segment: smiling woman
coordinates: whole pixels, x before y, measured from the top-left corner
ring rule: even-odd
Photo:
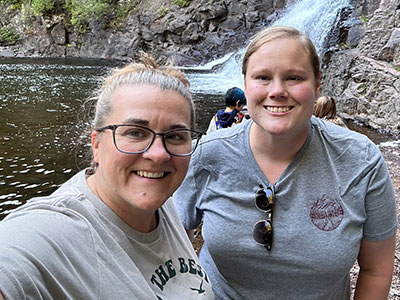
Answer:
[[[188,82],[183,74],[170,66],[159,67],[153,59],[142,53],[142,62],[130,64],[122,69],[117,69],[108,77],[92,100],[96,101],[95,119],[90,123],[92,165],[71,178],[50,196],[32,199],[8,215],[0,224],[0,291],[6,299],[27,298],[61,299],[65,298],[174,299],[180,298],[195,299],[214,299],[207,273],[200,267],[193,248],[175,212],[171,197],[186,175],[191,155],[195,150],[201,133],[194,130],[194,109]]]
[[[321,73],[315,48],[307,36],[292,27],[269,27],[259,32],[251,41],[244,56],[242,69],[248,110],[251,120],[228,129],[211,132],[200,141],[199,150],[194,153],[185,180],[174,195],[175,204],[186,229],[193,230],[203,221],[202,230],[204,241],[199,257],[212,282],[217,299],[350,299],[350,270],[357,259],[360,267],[354,299],[386,299],[389,291],[394,261],[395,236],[397,225],[395,197],[387,167],[379,150],[369,139],[355,132],[321,120],[312,116],[314,104],[319,95]]]

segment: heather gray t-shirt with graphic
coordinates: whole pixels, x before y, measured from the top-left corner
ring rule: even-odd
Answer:
[[[187,177],[174,196],[178,213],[187,229],[195,229],[204,217],[202,231],[205,243],[200,254],[200,262],[209,275],[217,299],[349,299],[350,293],[349,271],[357,258],[361,240],[382,240],[395,235],[397,227],[397,217],[394,191],[385,162],[378,148],[366,137],[350,130],[312,117],[309,124],[309,135],[301,150],[274,185],[276,195],[273,217],[273,242],[271,251],[256,243],[252,235],[254,224],[268,217],[254,206],[254,196],[260,184],[266,187],[270,184],[255,160],[249,145],[249,132],[253,122],[249,121],[229,129],[222,129],[205,136],[193,156]]]
[[[0,222],[0,289],[7,299],[169,299],[214,299],[208,276],[200,266],[196,255],[170,199],[158,210],[159,218],[159,225],[152,233],[141,233],[134,230],[125,223],[96,196],[92,193],[86,182],[83,170],[68,181],[54,193],[47,197],[33,199]]]

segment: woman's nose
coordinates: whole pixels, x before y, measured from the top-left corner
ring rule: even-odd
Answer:
[[[163,143],[162,138],[161,136],[156,136],[153,142],[150,147],[147,151],[143,153],[143,157],[146,158],[150,159],[156,162],[162,162],[167,160],[170,159],[170,155],[167,151]]]
[[[278,80],[273,80],[269,86],[269,96],[271,99],[275,99],[284,98],[287,96],[287,92],[285,83],[281,80],[277,79]]]

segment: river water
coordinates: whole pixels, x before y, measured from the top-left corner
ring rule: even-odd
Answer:
[[[78,171],[82,161],[82,155],[75,147],[78,134],[83,131],[85,120],[78,117],[79,113],[84,102],[98,86],[100,78],[119,63],[95,60],[61,59],[0,59],[0,220],[11,210],[24,203],[33,196],[47,195]],[[198,129],[205,130],[213,113],[224,105],[223,95],[216,93],[212,94],[194,93],[194,99],[196,104],[198,119]]]

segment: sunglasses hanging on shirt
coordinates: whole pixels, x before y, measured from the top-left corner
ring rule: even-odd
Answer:
[[[273,187],[269,186],[265,188],[260,184],[254,199],[256,208],[266,214],[266,219],[261,220],[257,222],[254,226],[253,231],[253,237],[256,242],[266,248],[269,252],[272,248],[273,232],[273,224],[272,226],[273,218],[273,210],[275,199],[275,193]]]

